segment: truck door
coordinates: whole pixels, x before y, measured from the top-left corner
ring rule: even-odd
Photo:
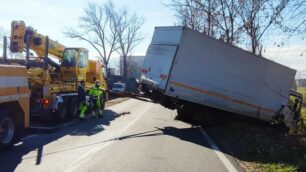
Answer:
[[[150,82],[156,87],[160,89],[165,90],[168,78],[170,74],[170,71],[172,66],[173,60],[176,54],[177,48],[177,46],[171,45],[157,45],[151,44],[148,49],[142,70],[142,76],[141,78],[145,80]]]

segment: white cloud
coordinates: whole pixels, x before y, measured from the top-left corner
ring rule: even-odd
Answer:
[[[306,46],[300,45],[291,45],[293,46],[279,47],[268,47],[266,48],[266,52],[264,52],[264,56],[267,58],[284,65],[290,67],[299,71],[304,70],[306,69]]]

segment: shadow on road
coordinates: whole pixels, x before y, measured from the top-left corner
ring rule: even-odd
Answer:
[[[36,158],[36,165],[40,165],[43,160],[42,157],[44,156],[62,152],[79,148],[86,146],[83,146],[70,149],[62,150],[45,154],[43,152],[44,146],[61,138],[67,135],[76,136],[84,135],[89,136],[96,134],[104,130],[103,125],[110,125],[110,122],[122,115],[115,112],[111,110],[106,109],[104,112],[104,118],[97,118],[93,119],[89,118],[84,121],[80,121],[80,123],[74,124],[56,132],[48,134],[43,134],[38,137],[33,137],[25,138],[22,143],[15,146],[8,150],[0,152],[0,171],[14,171],[17,166],[23,161],[21,160]],[[30,155],[27,157],[23,157],[32,151],[36,151],[38,153],[34,155]],[[86,145],[87,147],[91,145]]]
[[[190,128],[178,128],[170,126],[162,128],[154,127],[157,129],[155,130],[154,130],[143,132],[127,135],[115,138],[110,140],[105,140],[108,141],[117,140],[122,141],[128,139],[140,138],[144,137],[148,137],[157,136],[166,135],[178,138],[184,141],[190,142],[198,145],[207,147],[208,146],[206,142],[203,139],[199,130],[199,128],[198,126],[194,126]]]

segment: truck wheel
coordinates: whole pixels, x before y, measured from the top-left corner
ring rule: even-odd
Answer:
[[[208,126],[216,126],[228,123],[231,120],[227,117],[231,116],[231,114],[224,114],[227,112],[220,111],[220,110],[209,107],[202,106],[201,113],[201,125]]]
[[[67,108],[64,106],[66,105],[64,101],[63,103],[60,103],[58,109],[57,117],[57,121],[64,121],[62,120],[66,119],[67,113]]]
[[[161,96],[160,103],[161,105],[169,109],[174,110],[176,108],[175,104],[171,102],[170,98],[168,98],[164,96],[162,98]]]
[[[72,118],[77,118],[79,114],[79,102],[77,97],[73,97],[70,101],[69,106],[69,116]]]
[[[4,114],[0,114],[0,147],[1,149],[11,147],[15,140],[16,140],[17,132],[17,124],[14,118],[13,118],[9,115],[6,113]]]
[[[189,105],[183,105],[183,106],[177,109],[177,115],[176,119],[186,122],[190,122],[190,113],[193,111],[191,110]]]

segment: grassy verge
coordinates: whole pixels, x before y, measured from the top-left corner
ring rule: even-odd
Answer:
[[[300,125],[297,132],[292,132],[287,130],[283,127],[277,127],[258,121],[251,119],[240,119],[233,119],[227,124],[228,125],[210,128],[210,130],[216,138],[216,139],[225,149],[229,151],[228,153],[236,157],[242,167],[247,171],[254,172],[252,171],[265,172],[292,172],[296,171],[301,172],[306,172],[306,126]],[[306,125],[306,88],[300,88],[297,89],[303,96],[305,105],[302,108],[302,112],[301,117]]]
[[[304,122],[305,125],[306,123],[306,105],[305,107],[306,103],[306,87],[298,87],[298,92],[302,94],[303,96],[303,100],[304,106],[302,108],[301,116]]]
[[[243,168],[247,171],[274,171],[284,172],[299,171],[306,171],[306,136],[300,135],[292,134],[285,130],[285,128],[272,126],[261,122],[248,120],[244,121],[240,121],[236,123],[233,122],[225,126],[211,128],[210,130],[216,138],[216,139],[225,149],[231,152],[227,152],[237,158]]]

